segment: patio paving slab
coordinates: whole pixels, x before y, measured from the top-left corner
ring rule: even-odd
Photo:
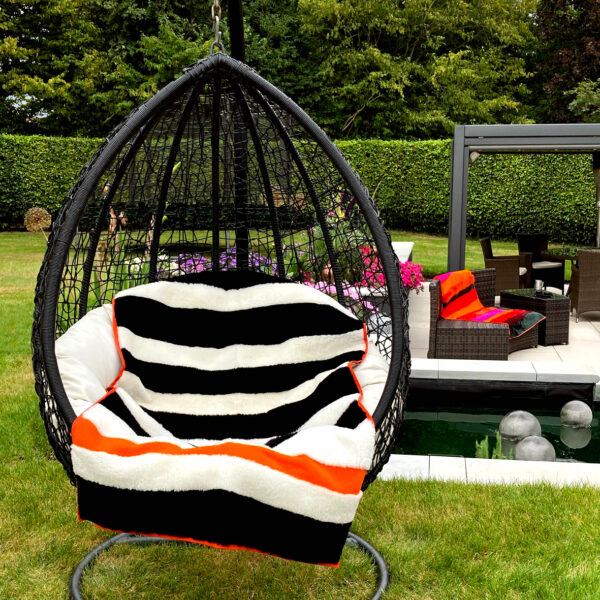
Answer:
[[[420,455],[401,455],[393,454],[379,476],[383,481],[395,479],[426,480],[430,479],[468,483],[501,484],[521,484],[544,483],[560,486],[570,486],[591,485],[600,488],[600,464],[576,462],[553,462],[502,460]]]

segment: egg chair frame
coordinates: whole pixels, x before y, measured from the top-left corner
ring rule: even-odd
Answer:
[[[64,388],[55,352],[55,340],[90,310],[110,301],[117,291],[193,270],[243,269],[270,272],[290,280],[321,286],[368,324],[369,336],[389,362],[389,372],[379,404],[372,415],[376,428],[376,447],[373,462],[364,481],[363,490],[375,479],[390,456],[402,419],[410,366],[407,317],[409,296],[400,281],[398,263],[386,230],[368,192],[335,145],[298,105],[243,63],[219,51],[185,69],[182,75],[137,109],[110,133],[78,177],[55,220],[37,282],[32,337],[35,385],[50,444],[74,485],[75,479],[70,454],[70,430],[76,416]],[[367,549],[380,569],[380,583],[383,560]]]

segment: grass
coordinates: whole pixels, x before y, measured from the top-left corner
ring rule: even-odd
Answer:
[[[392,580],[386,598],[408,600],[521,600],[538,599],[584,600],[597,598],[600,587],[600,491],[593,488],[555,488],[548,486],[489,486],[452,483],[395,481],[374,483],[365,494],[352,529],[377,547],[389,562]],[[19,233],[0,233],[0,596],[0,600],[66,600],[70,571],[88,550],[111,535],[86,522],[76,522],[76,490],[69,484],[61,466],[53,458],[37,408],[29,349],[35,279],[45,249],[42,235]],[[248,598],[269,600],[367,598],[374,581],[373,568],[358,550],[346,549],[339,570],[293,563],[247,552],[222,551],[201,547],[155,547],[115,548],[100,558],[87,577],[85,591],[89,599],[209,599]],[[395,238],[416,240],[415,261],[433,254],[422,249],[426,238],[435,248],[434,237],[395,232]],[[445,241],[437,237],[440,254]]]

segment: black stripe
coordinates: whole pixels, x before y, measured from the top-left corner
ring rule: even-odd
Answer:
[[[112,530],[163,535],[255,549],[286,558],[311,563],[338,564],[350,525],[323,522],[270,506],[241,495],[221,490],[174,492],[140,491],[126,490],[100,485],[77,477],[77,486],[80,517]]]
[[[328,305],[299,303],[254,308],[246,310],[222,312],[216,310],[173,308],[152,299],[124,295],[115,299],[115,315],[117,324],[128,329],[140,337],[165,341],[178,345],[220,348],[235,344],[269,345],[282,343],[289,339],[302,336],[333,335],[362,330],[364,324],[352,316]]]
[[[136,434],[136,435],[148,437],[148,433],[144,430],[142,428],[118,395],[116,391],[109,395],[101,401],[102,406],[113,412],[116,416],[127,424]]]
[[[190,415],[167,412],[161,412],[143,409],[176,437],[186,439],[200,438],[218,440],[231,437],[241,439],[264,438],[284,435],[297,430],[315,414],[332,402],[346,395],[358,395],[358,390],[350,370],[345,366],[333,372],[320,383],[312,394],[301,400],[257,414],[211,415]],[[363,419],[365,414],[361,412]]]
[[[351,429],[355,428],[366,419],[365,412],[362,410],[357,401],[355,401],[349,406],[336,423],[337,426]]]
[[[238,393],[266,393],[286,391],[312,379],[323,372],[334,369],[348,362],[361,360],[364,351],[347,352],[326,360],[289,364],[215,371],[201,370],[190,367],[165,365],[138,360],[123,347],[122,351],[126,366],[126,370],[139,377],[145,387],[153,392],[176,394],[190,393],[210,395]]]
[[[443,308],[445,308],[450,304],[462,296],[474,289],[474,284],[472,284],[456,293],[448,302],[442,303]]]
[[[292,432],[287,434],[275,437],[270,440],[266,442],[266,446],[273,448],[277,447],[278,445],[294,436],[296,432]]]

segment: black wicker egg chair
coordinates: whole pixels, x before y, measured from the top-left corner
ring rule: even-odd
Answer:
[[[407,296],[400,282],[397,263],[389,237],[364,186],[326,135],[295,103],[240,61],[218,52],[192,66],[114,129],[81,173],[54,222],[36,288],[32,342],[34,371],[41,412],[51,445],[74,485],[76,481],[71,452],[72,426],[77,417],[65,389],[55,350],[56,340],[92,311],[109,303],[118,292],[200,271],[257,272],[300,283],[308,283],[328,293],[366,324],[370,340],[389,363],[383,390],[372,416],[375,426],[375,455],[361,488],[366,489],[387,462],[401,423],[410,365],[407,319]],[[172,541],[165,538],[120,534],[94,549],[75,570],[70,587],[72,598],[82,598],[79,586],[83,571],[99,553],[114,544]],[[379,570],[378,599],[387,585],[388,575],[385,563],[375,549],[352,533],[347,542],[369,553]],[[236,3],[232,3],[230,18],[234,29]],[[239,33],[232,47],[244,49]]]

